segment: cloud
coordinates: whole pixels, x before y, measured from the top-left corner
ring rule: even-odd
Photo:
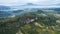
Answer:
[[[60,0],[41,0],[37,2],[37,4],[42,5],[52,5],[60,3]]]
[[[42,6],[47,5],[56,5],[60,3],[60,0],[0,0],[0,5],[20,5],[28,3],[32,3],[40,5],[44,5]]]

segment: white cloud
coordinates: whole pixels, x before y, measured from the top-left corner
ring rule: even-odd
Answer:
[[[60,3],[60,0],[41,0],[37,2],[37,4],[44,5],[52,5]]]
[[[0,5],[19,5],[27,3],[32,3],[42,5],[50,5],[59,4],[60,2],[60,0],[0,0]]]

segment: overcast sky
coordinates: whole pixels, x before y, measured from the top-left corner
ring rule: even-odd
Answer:
[[[52,6],[58,5],[59,7],[60,3],[60,0],[0,0],[0,5],[12,5],[10,6],[19,5],[23,5],[27,3],[31,3],[41,5],[45,6],[44,5],[48,6],[46,5],[54,5]]]

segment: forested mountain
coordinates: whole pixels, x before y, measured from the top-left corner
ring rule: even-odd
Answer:
[[[54,10],[25,9],[25,10],[17,10],[17,11],[14,11],[12,13],[17,13],[18,14],[19,12],[21,13],[22,12],[24,13],[15,16],[15,17],[10,17],[10,18],[0,18],[0,34],[60,34],[60,30],[59,29],[60,29],[59,25],[60,26],[60,14],[57,14],[57,13],[56,14]],[[2,12],[0,11],[0,13]],[[3,11],[2,13],[4,13]],[[7,14],[9,14],[8,12]],[[22,11],[20,12],[20,11]],[[6,12],[5,12],[6,13]],[[4,15],[5,15],[5,14]]]

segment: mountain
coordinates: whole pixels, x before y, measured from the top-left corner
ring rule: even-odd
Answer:
[[[29,3],[24,4],[26,5],[22,5],[25,6],[39,6],[37,4]]]
[[[53,5],[60,6],[60,3],[56,4]]]
[[[0,5],[0,10],[10,10],[10,7],[8,6],[4,6]]]
[[[0,11],[0,18],[2,18],[7,17],[13,15],[11,13],[4,11]]]

